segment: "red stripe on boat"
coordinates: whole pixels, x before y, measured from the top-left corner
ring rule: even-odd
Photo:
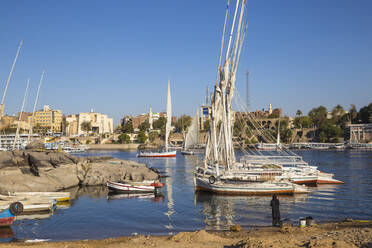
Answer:
[[[10,226],[15,221],[15,217],[13,216],[14,217],[0,218],[0,227],[3,226]]]

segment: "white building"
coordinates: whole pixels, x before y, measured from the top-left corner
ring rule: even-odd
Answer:
[[[113,118],[109,118],[108,115],[97,113],[92,110],[88,113],[80,113],[75,115],[67,116],[65,120],[66,120],[67,125],[66,130],[66,134],[69,135],[79,135],[86,134],[86,130],[82,130],[82,123],[86,122],[90,123],[92,128],[90,132],[88,133],[102,134],[109,133],[113,133]]]

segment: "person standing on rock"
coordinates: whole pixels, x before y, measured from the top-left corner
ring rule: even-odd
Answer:
[[[276,194],[273,195],[273,196],[270,204],[272,208],[272,225],[275,226],[279,226],[280,224],[280,213],[279,206],[280,204],[278,199],[277,198]]]

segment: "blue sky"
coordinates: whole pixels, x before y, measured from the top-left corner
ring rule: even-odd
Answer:
[[[45,0],[1,0],[0,5],[0,91],[2,92],[20,39],[25,41],[7,94],[5,112],[11,114],[20,110],[27,78],[31,78],[30,95],[26,107],[26,111],[31,111],[36,90],[42,69],[47,69],[40,96],[38,109],[47,104],[68,114],[88,111],[92,108],[96,111],[106,113],[114,117],[116,124],[124,114],[139,114],[147,111],[150,106],[156,111],[165,111],[167,81],[170,76],[173,102],[173,114],[178,115],[184,113],[193,114],[197,106],[203,103],[205,98],[205,87],[214,85],[224,18],[226,2],[221,0],[185,1],[132,1],[112,0],[108,1],[80,0],[49,1]],[[253,110],[266,108],[270,102],[275,107],[282,107],[285,114],[294,115],[298,108],[307,113],[311,108],[321,105],[331,108],[338,104],[348,108],[353,102],[358,108],[372,102],[372,14],[372,1],[366,0],[249,0],[248,5],[248,32],[238,72],[237,88],[241,96],[245,98],[245,71],[250,70],[250,105]]]

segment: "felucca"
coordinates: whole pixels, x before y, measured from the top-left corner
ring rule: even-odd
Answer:
[[[195,148],[199,145],[199,116],[197,111],[193,119],[190,127],[186,135],[184,143],[183,149],[181,152],[181,154],[186,155],[193,155],[194,153],[194,151],[190,149]]]
[[[168,79],[168,83],[167,102],[167,117],[166,122],[165,141],[165,147],[163,150],[156,152],[151,152],[143,151],[139,152],[138,157],[175,157],[176,155],[176,151],[173,151],[169,150],[169,144],[168,146],[169,141],[169,137],[171,129],[172,113],[171,98],[170,87],[170,83]]]
[[[229,7],[229,0],[227,6],[221,46],[217,77],[216,83],[211,101],[211,123],[209,132],[207,138],[207,143],[205,152],[204,167],[197,170],[194,177],[195,187],[196,191],[207,191],[222,194],[247,194],[251,195],[260,194],[282,194],[305,193],[309,192],[306,187],[296,185],[286,180],[279,181],[274,178],[266,178],[266,180],[259,178],[248,180],[235,179],[231,174],[237,167],[242,166],[242,163],[236,161],[232,138],[233,117],[232,100],[234,96],[236,76],[239,60],[246,29],[243,19],[245,9],[246,1],[237,0],[229,36],[223,67],[221,69],[222,53],[225,50],[223,45]],[[239,11],[239,19],[236,19]],[[235,28],[236,20],[238,24]],[[234,36],[234,42],[231,41]]]

